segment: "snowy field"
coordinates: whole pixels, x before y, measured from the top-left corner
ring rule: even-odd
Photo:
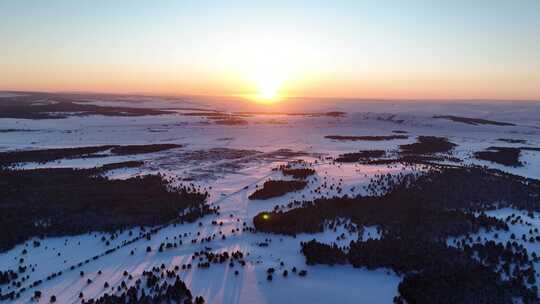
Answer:
[[[210,189],[209,204],[220,207],[220,215],[208,215],[191,224],[165,224],[149,240],[141,239],[131,243],[126,242],[139,234],[140,228],[123,231],[110,240],[110,234],[96,232],[75,236],[42,239],[40,247],[34,248],[32,239],[0,254],[0,270],[17,269],[23,257],[25,264],[33,266],[22,286],[27,288],[15,302],[28,303],[35,294],[29,283],[62,271],[62,275],[42,283],[39,287],[43,304],[54,294],[60,304],[79,302],[79,292],[86,298],[96,298],[105,293],[114,293],[123,280],[130,286],[144,271],[163,264],[168,269],[190,263],[196,264],[193,253],[210,248],[211,252],[240,251],[246,255],[246,266],[223,264],[212,265],[209,269],[195,267],[180,271],[180,275],[195,296],[202,296],[209,303],[391,303],[401,278],[389,269],[356,269],[349,265],[323,266],[307,266],[299,243],[315,239],[323,243],[347,246],[354,239],[378,238],[377,227],[366,227],[353,234],[342,226],[315,234],[300,234],[293,237],[243,231],[242,227],[253,227],[252,220],[258,213],[284,207],[291,201],[338,195],[337,190],[312,191],[326,181],[341,184],[342,193],[352,195],[365,194],[370,179],[378,175],[420,172],[421,167],[397,165],[372,165],[353,163],[334,164],[332,157],[361,150],[384,150],[392,156],[401,145],[415,142],[417,136],[442,136],[456,144],[454,155],[464,161],[459,164],[476,164],[540,180],[540,151],[524,150],[520,156],[523,166],[512,167],[477,159],[472,154],[492,146],[540,148],[540,103],[515,102],[461,102],[456,104],[440,102],[324,102],[310,108],[310,103],[305,101],[292,104],[278,114],[251,114],[243,118],[248,124],[236,125],[220,125],[203,116],[185,116],[185,109],[168,115],[130,117],[100,116],[73,116],[62,119],[0,119],[0,137],[0,152],[20,150],[107,145],[159,144],[166,143],[181,144],[181,148],[137,155],[103,155],[99,157],[64,159],[44,163],[30,162],[17,164],[16,169],[47,168],[91,168],[107,164],[135,160],[145,162],[141,167],[117,169],[105,173],[110,179],[123,179],[140,175],[161,173],[174,178],[178,184],[184,179]],[[307,161],[317,173],[308,178],[308,186],[303,190],[266,200],[249,200],[248,196],[269,179],[288,179],[281,172],[271,169],[300,159]],[[515,211],[527,219],[527,223],[512,225],[509,232],[497,236],[506,241],[513,232],[519,237],[531,228],[540,228],[540,215],[530,218],[520,210],[500,209],[489,214],[503,219]],[[199,104],[194,100],[184,104],[172,105],[165,101],[130,97],[117,102],[119,106],[169,108],[191,107],[208,108],[209,102]],[[329,135],[386,136],[404,133],[408,139],[376,141],[340,141],[324,138]],[[438,115],[463,116],[515,124],[511,126],[470,124],[432,117]],[[306,113],[345,112],[343,116],[311,115],[288,115],[294,111]],[[183,241],[180,246],[159,251],[160,243]],[[540,244],[524,242],[530,251],[540,252]],[[293,267],[307,271],[307,276],[301,277],[290,272]],[[267,270],[270,266],[277,271],[272,281],[267,281]],[[96,260],[91,259],[118,245],[119,249]],[[478,235],[482,240],[494,238],[494,232],[483,232]],[[116,102],[96,99],[93,104],[106,106]],[[20,288],[0,284],[3,293]],[[505,143],[501,139],[522,139],[525,143]],[[221,107],[230,111],[241,111],[224,102]],[[123,271],[129,272],[134,278],[128,282]],[[84,263],[74,271],[69,266]],[[281,275],[284,269],[289,271],[287,278]],[[213,240],[200,242],[210,236]],[[5,93],[0,98],[13,96]],[[102,237],[110,241],[107,246]],[[257,112],[261,106],[254,106]]]

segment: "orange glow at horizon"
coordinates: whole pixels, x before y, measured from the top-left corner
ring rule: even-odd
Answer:
[[[290,97],[315,97],[397,99],[483,99],[540,99],[540,88],[534,71],[522,75],[506,73],[462,72],[445,73],[435,70],[418,70],[415,75],[404,71],[396,71],[381,64],[355,69],[354,66],[362,66],[361,60],[336,67],[329,64],[320,53],[313,53],[309,46],[290,48],[294,43],[284,38],[276,41],[255,40],[221,49],[217,57],[194,70],[186,62],[172,60],[166,65],[149,64],[143,65],[133,65],[130,61],[98,64],[86,66],[84,70],[70,64],[52,61],[24,64],[12,62],[1,65],[0,90],[75,91],[114,93],[131,93],[175,95],[241,96],[253,101],[269,105],[285,100]]]
[[[0,90],[41,91],[74,91],[104,93],[129,93],[177,95],[239,96],[264,104],[272,104],[291,97],[312,97],[394,99],[535,99],[540,97],[539,87],[534,77],[510,79],[494,75],[466,75],[453,77],[431,76],[409,78],[405,76],[397,77],[372,76],[336,77],[334,72],[327,75],[312,74],[303,78],[285,72],[282,77],[280,73],[264,75],[266,70],[262,67],[262,73],[223,73],[219,75],[203,74],[189,77],[167,73],[140,71],[129,73],[116,69],[97,71],[89,70],[79,75],[72,72],[59,70],[53,71],[47,70],[12,73],[5,78],[0,75]],[[30,79],[30,75],[36,81],[22,82],[18,79]]]
[[[264,104],[273,104],[291,97],[314,97],[398,99],[540,99],[540,87],[534,70],[520,74],[504,71],[446,72],[435,69],[418,68],[415,74],[408,73],[408,69],[394,70],[391,64],[376,63],[372,64],[364,63],[360,57],[354,62],[333,63],[323,54],[315,52],[309,45],[301,45],[284,37],[274,40],[249,40],[220,49],[216,57],[193,69],[189,62],[182,61],[180,57],[171,57],[166,64],[158,65],[157,59],[151,57],[150,63],[135,65],[130,61],[108,62],[86,66],[82,70],[76,63],[49,60],[32,63],[8,62],[1,65],[0,90],[43,91],[76,91],[114,93],[130,93],[177,95],[242,96],[250,100]]]
[[[316,97],[381,99],[540,99],[540,88],[536,70],[512,72],[491,67],[487,70],[463,71],[458,69],[447,71],[434,66],[410,66],[399,58],[389,62],[384,58],[358,56],[351,61],[332,57],[330,52],[318,51],[317,47],[286,36],[263,38],[228,36],[223,40],[238,42],[234,44],[225,44],[215,51],[217,56],[201,58],[197,65],[172,52],[168,58],[142,57],[136,65],[130,57],[122,61],[104,61],[81,66],[77,58],[46,56],[41,61],[20,63],[16,61],[4,62],[0,67],[0,90],[75,91],[113,93],[130,93],[178,95],[241,96],[258,103],[271,105],[292,97]],[[398,70],[395,66],[396,62],[402,65]]]

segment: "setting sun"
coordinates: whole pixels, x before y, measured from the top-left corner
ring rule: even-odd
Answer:
[[[259,59],[260,60],[254,60],[249,69],[244,70],[244,74],[248,81],[251,93],[248,97],[255,102],[270,104],[279,101],[283,96],[283,88],[288,77],[289,72],[283,63],[275,62]]]
[[[274,75],[263,75],[258,79],[256,80],[258,89],[258,94],[256,98],[258,101],[265,102],[273,102],[279,99],[279,92],[282,82],[279,78]]]
[[[272,104],[281,100],[288,95],[291,85],[300,80],[302,72],[304,60],[300,54],[304,54],[305,60],[305,52],[301,52],[301,47],[293,44],[292,40],[285,36],[266,38],[258,37],[228,37],[228,40],[234,40],[239,41],[239,43],[227,46],[222,49],[219,56],[224,63],[224,68],[230,71],[230,79],[237,81],[237,88],[243,92],[239,95],[258,103],[267,104]]]

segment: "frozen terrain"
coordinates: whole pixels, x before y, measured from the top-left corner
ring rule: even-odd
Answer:
[[[73,236],[49,237],[39,240],[40,247],[33,246],[34,237],[0,254],[0,270],[16,269],[23,263],[32,267],[21,276],[28,276],[20,286],[0,285],[1,294],[24,289],[12,302],[27,303],[31,301],[37,288],[43,293],[41,302],[46,303],[53,294],[59,303],[79,302],[79,293],[83,293],[85,299],[97,298],[106,293],[116,293],[127,272],[134,277],[129,286],[146,271],[163,264],[167,269],[192,263],[193,268],[179,271],[179,275],[195,296],[201,296],[210,303],[391,303],[397,294],[401,276],[389,269],[354,268],[350,265],[307,265],[299,243],[315,239],[323,243],[346,247],[351,240],[378,238],[377,227],[362,227],[353,233],[345,227],[351,224],[345,217],[334,229],[327,228],[321,233],[290,236],[255,232],[242,228],[253,227],[253,217],[262,212],[295,208],[286,205],[293,200],[309,200],[346,194],[351,196],[372,194],[367,187],[371,179],[386,174],[420,173],[424,170],[421,165],[342,163],[333,162],[338,155],[365,150],[385,150],[388,158],[396,157],[400,145],[415,143],[418,136],[441,136],[456,144],[452,155],[460,161],[445,160],[439,162],[454,165],[480,165],[529,178],[540,179],[540,149],[540,125],[540,102],[471,102],[411,101],[401,102],[379,101],[293,101],[287,105],[265,108],[260,105],[235,104],[231,101],[219,103],[192,98],[184,102],[159,98],[129,96],[124,98],[88,97],[81,103],[102,106],[151,107],[157,109],[174,109],[174,114],[134,116],[75,115],[60,119],[0,118],[0,152],[41,149],[108,145],[179,144],[181,148],[134,155],[115,155],[104,153],[91,157],[59,159],[45,162],[21,162],[10,167],[19,170],[42,168],[90,168],[127,161],[143,161],[141,166],[107,171],[104,175],[111,179],[125,179],[136,176],[159,173],[175,178],[175,184],[192,183],[209,188],[209,205],[219,208],[219,215],[206,215],[192,224],[163,223],[149,241],[145,238],[130,242],[142,229],[137,227],[119,232],[112,240],[110,233],[94,232]],[[250,200],[248,196],[269,180],[287,180],[292,178],[275,169],[280,165],[293,164],[299,159],[306,163],[317,172],[307,178],[307,188],[266,200]],[[474,153],[493,146],[534,148],[520,151],[521,166],[508,166],[475,158]],[[240,251],[245,254],[246,265],[215,264],[208,268],[198,268],[194,253],[204,250],[218,253]],[[515,211],[528,219],[527,223],[511,225],[511,230],[498,235],[499,240],[509,240],[512,232],[521,237],[525,229],[540,227],[539,214],[531,218],[524,211],[505,209],[491,211],[487,214],[504,219]],[[241,124],[220,124],[206,115],[185,115],[194,112],[186,107],[223,111],[234,117],[243,111]],[[324,137],[331,135],[358,136],[386,136],[402,134],[408,138],[389,140],[335,140]],[[514,125],[470,124],[433,116],[450,115],[508,123]],[[62,275],[45,281],[35,289],[29,284],[61,271]],[[335,188],[315,191],[326,182],[340,184],[340,192]],[[159,250],[160,244],[180,240],[181,246]],[[529,251],[540,253],[540,245],[523,241]],[[472,238],[494,239],[494,232],[482,232]],[[307,271],[305,278],[291,273],[292,267]],[[96,260],[91,259],[118,245],[119,249]],[[268,267],[277,271],[271,282],[267,279]],[[5,93],[0,98],[11,98],[15,94]],[[519,144],[501,139],[522,140]],[[283,270],[289,270],[287,278],[281,275]],[[337,115],[326,115],[332,112],[344,112]],[[80,263],[75,271],[69,268]],[[534,266],[540,271],[540,262]]]

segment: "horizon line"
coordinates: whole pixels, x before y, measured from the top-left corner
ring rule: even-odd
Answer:
[[[468,97],[452,98],[440,98],[418,97],[413,98],[407,97],[386,98],[376,97],[348,97],[326,96],[283,96],[282,101],[298,99],[333,99],[346,102],[363,101],[378,101],[382,102],[395,101],[405,102],[424,101],[440,101],[457,102],[461,101],[484,102],[510,102],[514,101],[521,102],[540,102],[540,98],[492,98],[486,97],[472,98]],[[155,97],[178,98],[186,97],[227,98],[233,98],[247,100],[250,99],[243,94],[218,95],[212,94],[166,93],[138,92],[125,92],[121,93],[117,92],[97,91],[73,90],[66,91],[52,90],[22,90],[0,89],[0,92],[9,93],[39,93],[62,94],[85,94],[108,95],[124,96],[128,95],[144,97]]]

